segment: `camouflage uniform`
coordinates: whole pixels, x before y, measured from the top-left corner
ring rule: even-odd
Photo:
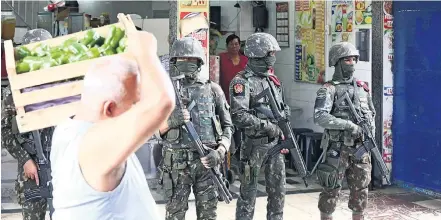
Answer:
[[[270,74],[270,69],[274,64],[276,59],[275,54],[270,55],[270,52],[280,51],[280,47],[274,37],[265,33],[257,33],[252,35],[247,39],[245,47],[245,54],[249,59],[245,70],[237,74],[230,84],[230,89],[231,111],[233,124],[243,131],[243,142],[240,151],[240,197],[238,198],[236,210],[236,219],[253,219],[259,173],[262,165],[265,166],[265,171],[266,189],[268,196],[267,215],[267,219],[283,219],[286,177],[284,160],[284,156],[280,154],[276,157],[269,160],[266,164],[262,164],[268,149],[275,146],[278,142],[281,134],[280,128],[263,114],[256,112],[255,108],[260,107],[270,109],[268,100],[257,100],[254,98],[265,89],[271,86],[277,90],[275,99],[279,102],[283,102],[282,86],[274,80],[275,76]],[[289,108],[285,104],[286,112],[289,112]]]
[[[32,160],[36,161],[36,150],[34,146],[32,134],[31,132],[23,133],[20,134],[14,125],[15,121],[16,111],[11,92],[10,85],[2,89],[2,106],[1,123],[2,147],[5,147],[10,154],[18,161],[18,174],[15,186],[18,202],[22,207],[22,211],[23,219],[28,220],[41,220],[45,219],[48,202],[45,198],[26,201],[25,202],[24,191],[27,190],[39,189],[35,181],[24,176],[24,165],[28,160]],[[27,32],[23,38],[23,44],[26,44],[52,38],[52,37],[48,31],[41,29],[35,29]],[[40,130],[40,136],[44,154],[48,159],[53,131],[53,126],[52,128],[48,128]]]
[[[15,186],[16,194],[17,192],[18,203],[22,206],[23,210],[22,211],[23,219],[28,220],[41,220],[45,219],[47,207],[47,199],[41,199],[29,201],[25,201],[24,195],[24,191],[28,189],[38,189],[35,180],[27,179],[24,175],[24,170],[23,166],[28,160],[32,160],[36,161],[36,152],[32,143],[32,133],[25,133],[19,134],[18,131],[13,131],[13,121],[16,114],[15,106],[12,101],[12,95],[9,86],[2,90],[4,98],[2,105],[1,128],[2,144],[13,157],[18,160],[18,174]],[[40,134],[44,152],[49,159],[50,146],[53,130],[53,128],[42,129]]]
[[[161,178],[161,184],[168,201],[166,205],[166,219],[175,220],[184,219],[188,206],[188,198],[192,188],[195,195],[197,219],[216,219],[216,212],[218,200],[218,194],[217,189],[209,175],[208,171],[201,162],[201,157],[193,146],[188,134],[182,126],[184,122],[181,108],[177,107],[168,120],[169,131],[163,135],[163,162]],[[214,159],[213,167],[218,166],[223,162],[225,152],[223,148],[217,146],[222,145],[228,150],[231,142],[231,136],[233,127],[229,110],[229,106],[221,88],[217,83],[203,81],[199,79],[200,66],[204,63],[205,54],[200,42],[192,38],[186,37],[174,42],[170,56],[170,61],[178,74],[172,78],[185,76],[182,88],[180,92],[183,97],[183,101],[188,105],[194,102],[194,107],[189,111],[192,122],[204,145],[212,149],[208,157]],[[181,61],[176,58],[198,58],[198,61]]]
[[[323,191],[320,195],[318,207],[321,212],[322,219],[332,219],[332,214],[335,210],[336,205],[342,185],[343,178],[346,176],[350,193],[350,197],[348,206],[353,212],[353,219],[363,219],[363,213],[367,205],[368,195],[368,185],[371,179],[371,160],[370,153],[366,153],[359,159],[354,158],[353,153],[354,149],[360,146],[360,142],[364,138],[360,127],[354,123],[349,108],[345,102],[336,102],[347,92],[357,110],[361,112],[362,116],[371,122],[374,131],[374,124],[375,110],[372,101],[368,86],[363,82],[357,80],[353,77],[354,67],[354,63],[347,63],[344,59],[355,59],[355,63],[359,56],[358,52],[352,44],[346,42],[334,45],[330,50],[329,59],[330,66],[335,66],[335,71],[332,81],[326,83],[318,90],[314,110],[314,119],[315,123],[325,128],[324,137],[322,141],[322,145],[326,151],[326,156],[322,164],[318,165],[317,173],[320,183],[323,187]]]

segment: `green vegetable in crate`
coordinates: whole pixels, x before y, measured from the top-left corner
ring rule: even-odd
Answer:
[[[125,50],[120,47],[118,47],[117,49],[116,47],[116,51],[119,55],[119,53],[123,53],[124,51]]]
[[[88,30],[86,33],[86,34],[82,40],[80,42],[85,45],[87,46],[88,45],[93,41],[94,37],[94,35],[97,33],[93,30]]]
[[[35,47],[32,51],[32,56],[36,56],[41,57],[46,56],[49,52],[50,48],[45,44],[39,44],[39,45]]]
[[[20,60],[26,57],[31,55],[31,51],[27,48],[23,46],[19,46],[21,47],[17,47],[16,51],[18,60]]]
[[[69,63],[69,60],[72,55],[69,53],[65,53],[63,54],[59,57],[55,59],[58,65],[61,65]]]
[[[59,58],[60,57],[65,53],[60,51],[54,51],[56,52],[51,52],[50,54],[50,58],[55,59]]]
[[[105,38],[102,37],[98,35],[98,37],[96,40],[95,38],[93,42],[92,40],[92,43],[87,46],[90,48],[95,46],[99,46],[98,47],[104,44]]]
[[[69,59],[68,63],[73,63],[88,59],[87,55],[84,52],[83,54],[79,54],[70,56]]]
[[[98,48],[94,47],[92,48],[90,48],[89,51],[86,52],[87,57],[91,59],[100,57],[100,52]]]
[[[49,68],[55,66],[57,66],[57,64],[56,60],[52,59],[48,57],[45,57],[45,59],[43,59],[43,61],[41,65],[40,69],[44,69]]]
[[[115,49],[116,48],[117,48],[120,41],[125,35],[125,31],[120,28],[116,28],[115,34],[113,38],[111,39],[110,46]]]
[[[114,49],[113,49],[110,47],[109,47],[103,51],[102,54],[106,55],[104,56],[114,55],[115,53]]]
[[[31,56],[28,56],[23,59],[22,63],[27,63],[29,65],[30,69],[30,71],[35,71],[40,69],[43,62],[44,61],[43,58]]]
[[[99,52],[100,52],[102,56],[106,56],[115,54],[115,50],[111,47],[112,46],[106,45],[105,44],[99,48]]]
[[[16,69],[17,73],[23,73],[28,72],[30,71],[30,67],[28,63],[23,62],[20,62],[20,64],[19,62],[17,66],[16,64]]]
[[[62,47],[61,49],[58,45],[57,47],[54,47],[50,48],[49,52],[51,53],[62,52],[63,52]]]
[[[88,51],[88,49],[85,45],[75,42],[71,44],[68,47],[68,49],[71,53],[76,55],[86,53],[84,52]]]
[[[62,50],[64,50],[66,52],[70,51],[69,50],[69,46],[74,43],[77,43],[78,41],[79,40],[75,37],[73,37],[69,39],[64,42],[63,43],[61,46]]]
[[[95,30],[89,30],[86,34],[84,38],[82,39],[81,43],[89,47],[89,48],[94,47],[92,46],[99,44],[97,45],[101,45],[103,44],[105,39],[100,36]]]
[[[127,46],[127,38],[125,35],[119,42],[119,47],[124,50]]]
[[[116,27],[113,25],[112,24],[109,28],[108,34],[106,38],[105,39],[104,45],[110,45],[112,40],[114,37],[116,33]]]

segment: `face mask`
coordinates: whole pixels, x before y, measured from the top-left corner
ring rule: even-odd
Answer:
[[[355,70],[354,64],[347,64],[346,62],[342,61],[341,62],[341,67],[343,78],[347,79],[352,77]]]
[[[248,66],[256,73],[264,75],[268,75],[268,71],[270,67],[274,67],[275,61],[276,61],[276,57],[274,56],[267,56],[267,57],[255,59],[250,59],[248,63]]]
[[[175,65],[176,69],[178,70],[180,74],[184,74],[186,78],[187,77],[192,79],[196,79],[198,76],[200,70],[199,66],[197,62],[178,61],[177,61]]]
[[[276,57],[274,56],[268,56],[264,58],[264,60],[268,67],[274,67],[274,65],[276,61]]]

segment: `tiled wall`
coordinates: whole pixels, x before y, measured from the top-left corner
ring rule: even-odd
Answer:
[[[313,109],[315,100],[316,92],[320,87],[320,85],[305,83],[301,83],[294,81],[295,59],[295,22],[294,18],[295,16],[294,11],[295,6],[294,2],[289,2],[290,21],[289,26],[290,47],[282,47],[280,52],[277,55],[277,59],[275,69],[276,74],[284,84],[286,97],[287,101],[291,108],[299,108],[299,110],[293,112],[291,120],[294,127],[310,128],[316,131],[322,131],[323,129],[313,123]],[[268,32],[274,36],[276,35],[275,25],[276,21],[275,6],[275,2],[267,3],[267,7],[269,11],[269,28]]]

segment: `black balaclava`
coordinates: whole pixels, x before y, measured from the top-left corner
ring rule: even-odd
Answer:
[[[339,60],[335,66],[335,71],[333,76],[333,80],[336,81],[344,82],[347,81],[352,81],[354,70],[355,72],[355,65],[354,63],[350,64],[347,64],[344,60],[344,58],[343,58]]]
[[[247,65],[252,71],[258,75],[267,76],[269,75],[268,69],[269,71],[270,67],[274,67],[274,65],[276,61],[276,56],[274,55],[267,55],[266,57],[260,58],[249,58]]]
[[[196,82],[198,80],[200,71],[201,71],[201,65],[200,61],[176,61],[174,65],[177,70],[179,73],[184,75],[187,83],[192,84]]]

